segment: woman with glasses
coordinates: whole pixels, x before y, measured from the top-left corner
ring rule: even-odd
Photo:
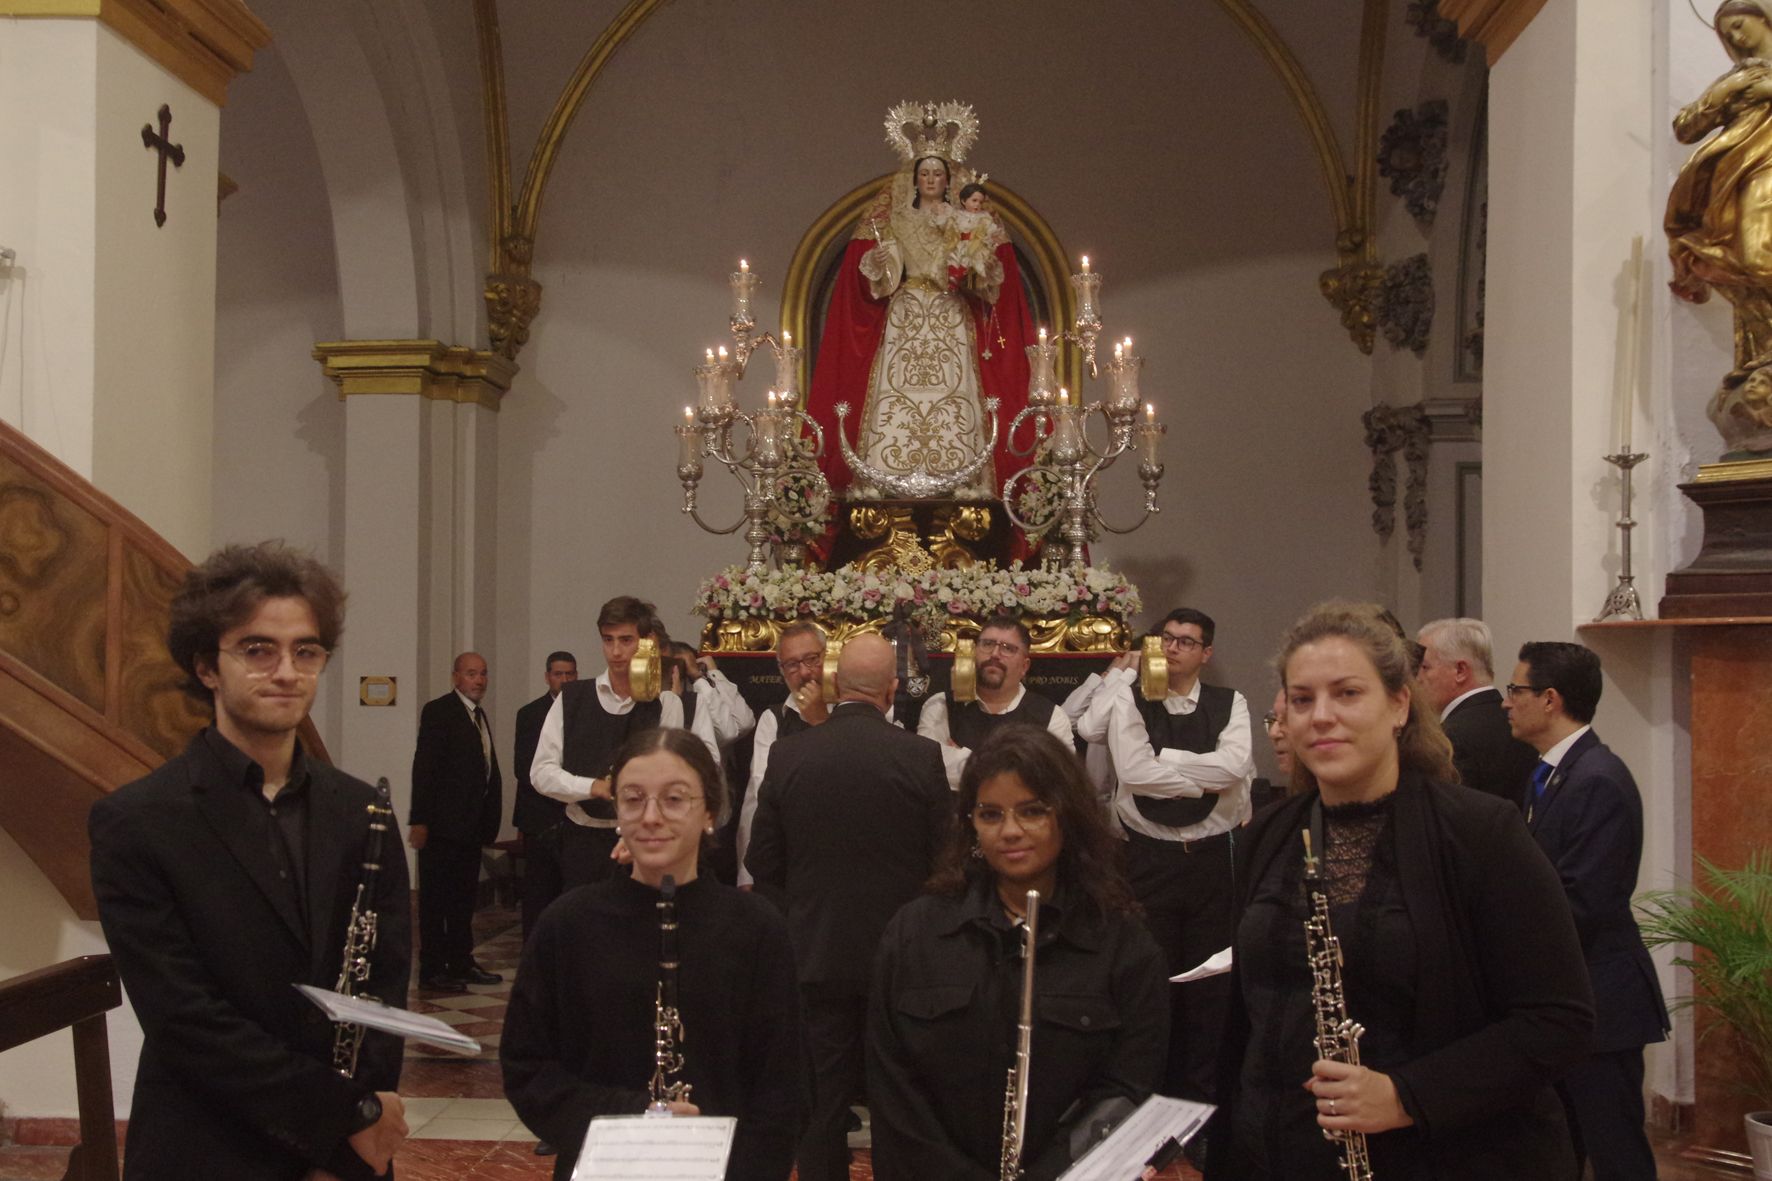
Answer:
[[[1058,1176],[1103,1128],[1149,1096],[1162,1069],[1168,1030],[1168,989],[1160,953],[1139,919],[1129,890],[1116,868],[1116,846],[1074,752],[1043,729],[1018,725],[997,730],[976,749],[962,776],[957,805],[962,822],[924,896],[902,908],[882,938],[870,1000],[868,1071],[874,1175],[882,1181],[985,1179],[998,1177],[1007,1071],[1014,1058],[1022,974],[1020,921],[1030,888],[1040,892],[1031,1079],[1021,1160],[1030,1181]]]
[[[668,1104],[673,1113],[737,1117],[727,1178],[785,1181],[791,1170],[804,1099],[794,961],[785,922],[767,902],[698,874],[699,857],[724,803],[724,782],[704,743],[686,729],[659,729],[639,732],[617,753],[610,780],[622,840],[632,856],[632,874],[570,891],[543,912],[525,946],[505,1022],[500,1053],[507,1096],[528,1129],[560,1151],[553,1175],[568,1179],[593,1116],[641,1114],[648,1107],[655,1060],[654,1023],[661,976],[660,886],[668,875],[675,883],[678,1006],[682,1023],[680,1080],[691,1085],[687,1101]]]
[[[1290,628],[1279,662],[1285,689],[1284,728],[1294,758],[1294,795],[1256,816],[1239,844],[1233,999],[1205,1175],[1208,1181],[1342,1181],[1344,1146],[1324,1134],[1364,1136],[1371,1176],[1386,1181],[1511,1177],[1558,1181],[1575,1176],[1575,1159],[1553,1082],[1584,1055],[1593,1019],[1591,995],[1577,936],[1555,871],[1536,846],[1517,809],[1497,797],[1459,786],[1436,714],[1415,693],[1406,640],[1369,604],[1332,603],[1314,609]],[[1339,995],[1360,1027],[1357,1066],[1319,1052],[1317,1005]],[[1321,894],[1339,950],[1340,988],[1313,972],[1307,926],[1314,894]],[[1317,880],[1306,882],[1306,831],[1317,860]]]

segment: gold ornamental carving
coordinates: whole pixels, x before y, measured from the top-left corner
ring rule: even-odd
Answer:
[[[1129,633],[1122,620],[1098,615],[1056,616],[1023,616],[1033,640],[1032,652],[1037,655],[1116,653],[1125,650]],[[776,648],[781,631],[791,620],[746,618],[734,620],[710,620],[702,634],[702,648],[713,653],[771,652]],[[929,651],[953,653],[960,639],[975,639],[985,622],[981,617],[959,616],[946,618],[929,637]],[[825,632],[828,645],[839,645],[860,634],[879,634],[889,618],[815,620]]]
[[[241,0],[0,0],[0,18],[95,18],[217,107],[225,106],[228,86],[235,77],[251,70],[256,52],[270,43],[271,31]]]
[[[1361,352],[1370,355],[1373,351],[1382,305],[1386,267],[1374,261],[1354,258],[1323,272],[1319,278],[1319,285],[1323,295],[1340,314],[1340,322]]]
[[[458,346],[447,346],[435,340],[365,340],[316,343],[312,355],[321,362],[324,374],[338,386],[340,398],[358,395],[403,395],[475,404],[497,411],[517,369],[512,360],[495,353]]]

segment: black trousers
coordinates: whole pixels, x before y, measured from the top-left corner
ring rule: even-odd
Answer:
[[[1170,976],[1191,968],[1231,944],[1233,923],[1232,836],[1228,833],[1185,844],[1127,832],[1127,873],[1135,895],[1144,909],[1146,925],[1165,956]],[[1228,974],[1171,986],[1171,1024],[1168,1063],[1159,1091],[1168,1095],[1202,1102],[1214,1102],[1219,1051],[1230,998]]]
[[[1646,1134],[1643,1094],[1644,1064],[1642,1047],[1590,1055],[1566,1074],[1557,1089],[1563,1101],[1579,1157],[1592,1166],[1594,1181],[1654,1181],[1658,1173],[1653,1151]]]
[[[522,930],[525,940],[543,910],[564,891],[561,858],[562,827],[571,822],[561,821],[542,829],[523,832],[524,869],[521,890]]]
[[[801,989],[802,1014],[813,1076],[813,1094],[810,1118],[797,1150],[798,1181],[848,1181],[850,1156],[847,1144],[847,1123],[851,1102],[861,1092],[864,1074],[864,1050],[868,1002],[866,984],[802,984]]]
[[[417,853],[418,875],[420,944],[419,951],[419,978],[463,974],[472,964],[473,939],[472,924],[481,861],[479,845],[440,838],[433,835]]]

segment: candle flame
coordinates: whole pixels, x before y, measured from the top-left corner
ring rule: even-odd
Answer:
[[[714,350],[711,348],[706,349],[706,361],[711,364],[715,358]]]
[[[791,333],[784,328],[782,332],[782,343],[784,348],[791,345]]]
[[[748,273],[749,269],[747,260],[741,258],[739,266],[741,272]]]
[[[721,361],[725,361],[728,357],[728,350],[723,346],[718,347],[718,356]]]
[[[1090,261],[1088,256],[1084,255],[1081,259],[1081,269],[1083,273],[1090,273]]]
[[[686,405],[684,408],[684,415],[686,422],[693,419],[693,412],[691,407]]]
[[[1154,405],[1147,402],[1144,408],[1147,422],[1154,422]]]

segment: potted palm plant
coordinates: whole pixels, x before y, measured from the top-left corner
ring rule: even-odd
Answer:
[[[1705,1008],[1718,1019],[1708,1032],[1737,1039],[1750,1072],[1748,1084],[1755,1098],[1772,1106],[1772,850],[1759,850],[1739,869],[1727,870],[1700,859],[1704,888],[1647,892],[1636,901],[1642,933],[1650,947],[1670,945],[1690,948],[1673,962],[1691,971],[1694,993],[1677,1003]],[[1757,1180],[1772,1181],[1772,1109],[1748,1113],[1745,1126]]]

